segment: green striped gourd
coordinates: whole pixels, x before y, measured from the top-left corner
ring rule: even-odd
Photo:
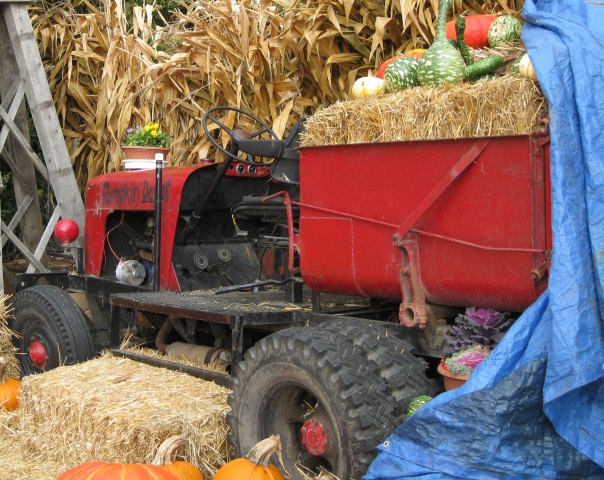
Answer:
[[[404,56],[397,59],[388,66],[384,73],[384,81],[387,92],[394,92],[414,87],[419,84],[418,77],[418,68],[420,60],[411,56]]]
[[[438,86],[445,82],[454,84],[462,82],[464,77],[465,64],[458,50],[447,41],[446,34],[446,24],[447,14],[451,6],[453,0],[441,0],[439,6],[436,28],[435,38],[433,43],[421,58],[418,69],[418,76],[420,85],[429,87]]]
[[[466,42],[465,37],[465,33],[466,21],[464,15],[459,15],[456,21],[455,26],[457,41],[458,48],[463,59],[466,65],[472,65],[474,62],[474,60],[470,53],[469,48]]]
[[[489,28],[487,35],[489,44],[491,47],[495,47],[501,44],[519,40],[522,26],[521,22],[515,17],[508,15],[502,15],[495,19]]]
[[[499,56],[490,56],[475,62],[470,52],[465,40],[465,16],[460,15],[457,20],[455,25],[459,50],[464,61],[467,65],[464,70],[464,78],[477,82],[491,80],[497,76],[492,73],[503,64],[503,57]]]
[[[417,397],[412,400],[409,405],[406,416],[409,417],[414,413],[420,408],[422,407],[431,400],[432,400],[432,397],[426,395],[422,395],[422,396]]]

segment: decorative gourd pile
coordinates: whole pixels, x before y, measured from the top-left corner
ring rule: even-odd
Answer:
[[[445,83],[456,84],[464,81],[475,82],[487,81],[497,77],[495,73],[504,63],[504,59],[499,55],[490,55],[478,61],[474,60],[468,48],[498,47],[519,40],[522,23],[516,18],[509,15],[478,15],[467,17],[460,15],[457,20],[446,22],[447,16],[453,0],[440,0],[434,40],[432,45],[420,55],[402,54],[386,60],[379,68],[376,77],[385,79],[383,83],[379,83],[379,88],[366,89],[361,96],[357,94],[358,90],[353,87],[353,97],[358,98],[395,92],[420,86],[427,87],[439,87]],[[523,64],[523,68],[518,67],[515,72],[532,80],[536,80],[535,72],[525,73],[530,69]],[[375,77],[365,77],[359,81],[375,83]],[[531,61],[527,58],[526,63]]]

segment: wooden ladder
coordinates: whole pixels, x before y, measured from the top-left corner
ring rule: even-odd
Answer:
[[[8,225],[1,223],[2,247],[9,239],[29,262],[27,273],[48,271],[41,261],[56,224],[61,217],[73,219],[80,228],[81,236],[72,246],[81,246],[84,223],[84,205],[76,180],[47,80],[27,9],[28,0],[0,0],[0,44],[4,50],[0,56],[0,71],[4,74],[5,84],[9,85],[8,91],[4,93],[0,107],[0,151],[11,168],[13,181],[24,187],[29,179],[25,177],[19,162],[4,146],[10,134],[37,170],[48,182],[54,194],[57,204],[33,253],[13,232],[32,202],[38,202],[37,191],[30,188],[25,200],[19,205]],[[25,97],[27,102],[39,141],[44,161],[36,154],[14,120]],[[3,278],[0,274],[0,290],[4,290]],[[2,252],[0,248],[0,265],[2,261]]]

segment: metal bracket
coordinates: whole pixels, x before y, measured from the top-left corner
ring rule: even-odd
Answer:
[[[402,295],[402,301],[399,311],[399,319],[401,323],[409,327],[419,324],[419,328],[425,328],[427,323],[426,302],[424,291],[422,287],[419,264],[419,252],[416,234],[409,232],[413,226],[467,168],[474,163],[490,142],[490,140],[482,140],[476,142],[456,163],[408,216],[403,222],[392,237],[394,245],[398,247],[401,253],[401,261],[400,280]]]
[[[424,328],[427,322],[426,301],[421,283],[419,263],[419,253],[416,235],[410,233],[407,238],[396,243],[401,253],[401,264],[399,281],[401,286],[403,301],[399,308],[399,319],[402,324],[410,327],[419,323],[420,328]]]

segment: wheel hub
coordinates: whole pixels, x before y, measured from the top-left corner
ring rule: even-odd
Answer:
[[[328,446],[329,442],[328,434],[321,423],[315,419],[307,419],[304,423],[301,429],[302,439],[302,443],[311,455],[320,456],[324,454]]]
[[[44,345],[41,341],[37,340],[33,340],[30,345],[28,349],[28,354],[31,361],[38,370],[44,370],[47,364],[48,358],[48,354],[46,349]]]

